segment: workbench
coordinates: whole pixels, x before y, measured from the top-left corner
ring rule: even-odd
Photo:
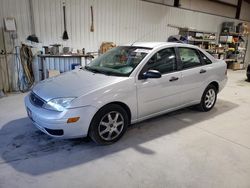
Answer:
[[[44,54],[40,54],[39,53],[38,58],[40,58],[42,67],[42,79],[44,79],[48,78],[47,64],[46,59],[54,59],[53,63],[54,62],[56,61],[56,63],[61,64],[65,64],[65,62],[71,62],[70,64],[76,63],[82,66],[82,58],[84,58],[84,63],[86,66],[88,58],[92,58],[92,56],[91,55],[75,54],[66,54],[56,55]],[[57,68],[54,68],[57,66],[53,66],[53,69],[57,70],[61,72],[65,72],[71,70],[69,67],[67,70],[63,68],[63,70],[60,70],[60,66],[59,64]],[[69,66],[68,64],[67,66]],[[63,66],[64,68],[64,65]]]

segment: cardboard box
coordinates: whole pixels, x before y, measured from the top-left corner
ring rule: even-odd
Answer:
[[[100,47],[100,53],[102,54],[115,47],[117,46],[112,42],[103,42]]]
[[[231,63],[229,66],[230,69],[235,70],[240,70],[242,66],[241,65],[240,63]]]
[[[57,70],[48,70],[49,78],[52,77],[59,75],[61,73]]]

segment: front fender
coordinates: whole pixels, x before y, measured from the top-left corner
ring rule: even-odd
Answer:
[[[90,105],[95,107],[98,109],[102,108],[104,106],[109,103],[116,102],[120,102],[126,104],[129,108],[131,112],[131,120],[133,120],[137,118],[137,99],[135,83],[133,78],[132,78],[122,82],[121,82],[104,87],[79,97],[73,101],[72,102],[71,107],[75,107],[84,106]]]

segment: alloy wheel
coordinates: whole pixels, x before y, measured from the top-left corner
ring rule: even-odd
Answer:
[[[104,115],[101,120],[98,127],[98,133],[100,137],[104,140],[109,141],[111,141],[116,138],[121,134],[124,127],[124,119],[120,112],[114,111],[113,111]]]
[[[205,99],[205,105],[207,109],[208,107],[208,109],[212,107],[213,106],[216,99],[216,93],[214,89],[209,89],[206,94]]]

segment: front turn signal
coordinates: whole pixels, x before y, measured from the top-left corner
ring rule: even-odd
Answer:
[[[73,118],[68,118],[67,123],[73,123],[77,122],[80,118],[81,117],[71,117]]]

